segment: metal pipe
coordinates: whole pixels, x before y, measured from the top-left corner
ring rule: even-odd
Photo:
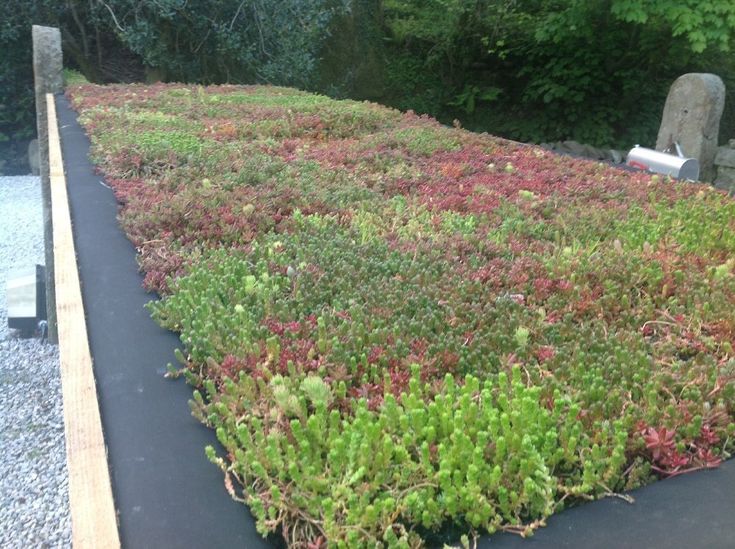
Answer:
[[[686,158],[638,146],[635,146],[628,154],[626,162],[627,165],[635,168],[651,172],[670,176],[677,179],[697,181],[699,178],[699,172],[700,168],[698,160],[693,158]],[[680,153],[680,147],[676,144],[678,151]]]

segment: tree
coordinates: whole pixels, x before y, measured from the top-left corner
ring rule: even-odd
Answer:
[[[164,80],[208,82],[262,82],[306,87],[313,82],[317,60],[316,53],[327,33],[332,16],[345,8],[325,0],[225,0],[205,2],[188,2],[180,0],[96,0],[106,10],[108,23],[131,52],[140,56],[146,66],[155,69]]]
[[[28,173],[25,157],[25,150],[28,142],[35,134],[35,115],[33,82],[31,25],[47,23],[54,20],[48,1],[21,1],[5,10],[0,21],[0,49],[3,53],[0,57],[0,170],[9,173]]]
[[[646,3],[635,0],[477,0],[473,2],[458,0],[385,0],[386,19],[394,51],[392,64],[405,63],[406,57],[414,61],[414,71],[392,71],[403,76],[393,85],[396,90],[406,80],[410,91],[426,75],[437,75],[445,91],[434,96],[429,112],[444,118],[460,117],[469,128],[487,129],[521,140],[539,141],[572,138],[591,143],[608,145],[650,142],[655,134],[668,85],[681,73],[715,66],[727,82],[734,63],[722,54],[730,49],[735,33],[735,4],[728,0],[698,1],[652,0]],[[407,102],[398,92],[398,102]]]
[[[333,16],[349,12],[350,1],[345,0],[205,0],[194,2],[183,0],[10,0],[14,4],[6,8],[0,23],[0,99],[0,161],[18,164],[12,169],[23,171],[24,146],[35,133],[31,30],[33,23],[60,27],[66,66],[80,70],[88,80],[97,83],[139,81],[146,79],[208,83],[268,83],[306,87],[314,86],[317,79],[318,55],[328,35]]]

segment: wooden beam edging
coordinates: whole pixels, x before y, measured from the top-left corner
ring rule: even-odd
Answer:
[[[79,280],[56,112],[54,95],[46,94],[48,120],[49,154],[49,170],[53,227],[53,246],[55,265],[56,304],[67,460],[69,499],[72,528],[72,546],[76,549],[118,549],[120,544],[105,443],[103,434]]]

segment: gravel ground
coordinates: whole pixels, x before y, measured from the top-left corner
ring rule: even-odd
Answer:
[[[8,270],[44,264],[44,253],[40,182],[38,176],[0,177],[0,547],[10,549],[71,547],[71,529],[68,505],[67,477],[61,390],[57,347],[41,343],[38,339],[21,339],[15,331],[8,329],[5,295]]]

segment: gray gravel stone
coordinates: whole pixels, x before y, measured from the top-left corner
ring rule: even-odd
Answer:
[[[44,254],[40,178],[32,176],[0,177],[0,547],[9,549],[34,547],[43,548],[71,548],[71,529],[69,512],[63,414],[59,371],[58,348],[35,339],[21,339],[15,331],[8,329],[5,294],[8,270],[44,263]]]

